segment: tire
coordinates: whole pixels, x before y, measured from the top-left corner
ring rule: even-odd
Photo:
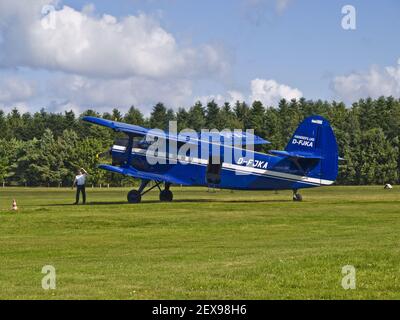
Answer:
[[[173,199],[173,193],[169,190],[164,190],[160,192],[159,198],[161,202],[171,202]]]
[[[141,201],[141,193],[136,190],[132,190],[128,193],[127,198],[128,202],[131,203],[140,203]]]
[[[293,201],[301,202],[303,199],[302,200],[302,195],[298,193],[297,193],[293,195]]]

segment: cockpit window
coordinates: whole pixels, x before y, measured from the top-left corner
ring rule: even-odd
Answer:
[[[138,147],[141,149],[147,150],[149,147],[157,141],[157,139],[156,139],[153,141],[147,141],[143,139],[144,140],[142,140],[138,143]]]
[[[129,142],[128,138],[118,138],[120,139],[117,139],[114,141],[114,145],[126,147],[128,146],[128,142]]]
[[[152,144],[148,141],[140,141],[138,145],[138,147],[141,149],[143,149],[147,150],[151,145]]]

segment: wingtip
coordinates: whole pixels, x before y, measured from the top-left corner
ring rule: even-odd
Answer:
[[[93,122],[94,119],[98,119],[96,117],[90,116],[84,116],[83,118],[82,116],[82,121],[89,122]]]

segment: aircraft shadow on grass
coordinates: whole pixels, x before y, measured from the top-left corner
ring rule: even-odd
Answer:
[[[216,203],[239,203],[237,204],[244,203],[274,203],[293,202],[290,200],[279,200],[275,199],[267,200],[269,199],[263,200],[230,200],[208,199],[181,199],[173,201],[176,203],[211,203],[209,202]],[[89,202],[84,206],[88,207],[92,206],[111,205],[120,205],[133,206],[125,201],[105,201],[103,202]],[[67,203],[69,204],[49,204],[42,207],[61,207],[76,206],[80,207],[84,205],[76,205]],[[142,202],[143,205],[150,204],[161,203],[156,200],[149,200]]]

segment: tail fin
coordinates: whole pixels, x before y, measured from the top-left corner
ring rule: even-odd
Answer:
[[[310,170],[306,175],[311,177],[321,179],[321,184],[331,184],[336,180],[338,172],[338,148],[335,136],[328,120],[320,116],[312,116],[305,119],[299,126],[290,140],[285,150],[289,154],[298,154],[299,158],[310,159],[319,159],[317,163]]]

